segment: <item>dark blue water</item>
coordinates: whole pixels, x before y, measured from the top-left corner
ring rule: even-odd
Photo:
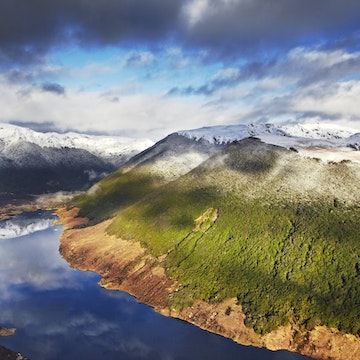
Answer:
[[[188,359],[297,360],[306,358],[297,354],[284,351],[273,352],[263,349],[241,346],[228,339],[209,333],[183,321],[159,315],[146,305],[137,303],[133,297],[124,292],[106,290],[97,285],[99,278],[96,274],[81,272],[71,268],[58,254],[59,238],[63,226],[51,225],[43,230],[44,219],[52,217],[48,211],[30,215],[25,223],[36,222],[33,226],[28,227],[29,231],[43,229],[29,234],[14,238],[0,238],[0,324],[18,329],[13,337],[0,338],[0,344],[17,351],[34,360],[124,359],[179,360]],[[4,223],[0,222],[3,232],[7,233]],[[24,224],[24,215],[18,218]],[[16,226],[16,218],[11,226]]]

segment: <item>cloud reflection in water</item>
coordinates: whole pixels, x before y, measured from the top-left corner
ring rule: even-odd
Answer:
[[[275,352],[238,345],[230,340],[206,332],[185,322],[159,315],[146,305],[137,303],[133,297],[121,291],[108,291],[98,285],[99,278],[97,274],[71,269],[64,259],[58,254],[59,238],[62,226],[52,225],[48,228],[25,236],[0,241],[0,324],[17,327],[17,332],[14,336],[1,339],[1,344],[20,352],[33,359],[42,360],[59,360],[98,359],[107,360],[120,359],[124,360],[137,359],[175,360],[196,359],[231,359],[254,360],[260,358],[266,360],[297,360],[305,358],[286,352]]]

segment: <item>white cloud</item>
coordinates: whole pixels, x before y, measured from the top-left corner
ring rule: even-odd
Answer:
[[[41,91],[41,87],[23,82],[15,81],[7,75],[0,76],[0,121],[20,120],[24,122],[53,123],[61,130],[74,130],[84,132],[105,132],[137,137],[149,137],[156,141],[174,131],[205,126],[257,121],[262,118],[266,121],[275,122],[279,119],[296,118],[304,116],[319,116],[341,122],[359,128],[360,109],[358,105],[360,82],[354,75],[360,70],[360,53],[335,50],[297,48],[292,50],[280,61],[246,64],[242,67],[229,64],[220,68],[221,64],[204,64],[201,68],[198,54],[191,55],[183,53],[180,47],[170,47],[162,51],[150,68],[153,77],[147,78],[134,72],[126,73],[110,86],[106,85],[79,90],[79,80],[87,79],[86,73],[92,69],[101,69],[105,72],[114,70],[106,68],[105,63],[92,64],[84,68],[84,75],[73,73],[78,82],[73,86],[67,86],[64,95],[60,96],[55,93]],[[137,52],[140,63],[152,61],[153,52]],[[171,96],[165,95],[172,87],[179,87],[187,90]],[[207,93],[199,91],[202,85],[212,90]],[[123,63],[118,65],[117,71],[124,68],[126,57]],[[67,68],[68,74],[73,70]]]
[[[190,28],[191,27],[198,23],[203,16],[205,12],[209,9],[209,1],[207,0],[191,0],[193,1],[188,1],[188,3],[184,6],[183,10],[183,14],[184,18],[187,20],[187,24]]]
[[[216,81],[229,81],[236,80],[239,78],[240,74],[240,69],[238,68],[226,68],[219,71],[215,74],[214,79]]]
[[[0,84],[0,106],[2,110],[0,121],[7,121],[20,118],[23,122],[41,122],[52,121],[62,130],[72,129],[84,132],[95,131],[114,133],[125,133],[129,136],[131,135],[158,139],[180,128],[192,128],[213,123],[214,119],[225,118],[232,110],[221,113],[214,107],[204,106],[197,99],[168,97],[161,93],[149,94],[145,93],[119,94],[116,101],[110,101],[108,97],[104,97],[102,93],[94,91],[79,91],[72,89],[67,89],[66,96],[59,96],[33,88],[29,89],[24,96],[23,92],[24,88],[18,85],[10,84],[3,80]]]
[[[335,83],[332,89],[325,89],[322,87],[312,87],[299,92],[294,99],[293,104],[293,111],[308,112],[312,111],[328,113],[330,115],[340,115],[344,118],[356,118],[360,119],[360,110],[359,106],[360,92],[360,81],[356,80],[349,81],[336,84]]]
[[[185,5],[182,10],[182,14],[188,27],[191,28],[198,24],[207,17],[216,14],[217,10],[225,11],[230,8],[234,5],[238,5],[240,3],[244,3],[249,1],[247,0],[218,0],[214,1],[208,0],[189,0]]]

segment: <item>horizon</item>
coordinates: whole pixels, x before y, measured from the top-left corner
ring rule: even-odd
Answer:
[[[329,123],[360,130],[360,110],[357,104],[360,92],[360,3],[348,0],[344,1],[275,1],[270,4],[264,0],[245,1],[235,0],[184,0],[180,1],[150,0],[146,1],[106,0],[99,2],[68,0],[56,3],[40,0],[30,5],[23,1],[5,0],[0,3],[0,105],[2,109],[0,122],[26,127],[41,132],[73,132],[96,135],[111,135],[158,140],[175,131],[220,125],[255,124]]]

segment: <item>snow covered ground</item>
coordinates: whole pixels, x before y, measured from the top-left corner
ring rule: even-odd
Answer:
[[[60,148],[71,148],[84,149],[97,156],[104,158],[108,158],[125,154],[135,154],[149,147],[155,143],[151,140],[147,139],[138,139],[116,136],[96,136],[73,133],[67,133],[61,134],[53,132],[43,133],[34,131],[30,129],[9,124],[0,124],[0,151],[4,152],[13,145],[21,141],[29,142],[37,145],[41,147]]]
[[[304,156],[315,157],[328,161],[335,161],[348,160],[360,162],[360,151],[355,151],[360,149],[360,133],[355,129],[341,127],[330,124],[299,124],[282,126],[278,126],[271,124],[252,124],[248,125],[237,125],[206,127],[198,129],[178,131],[179,134],[198,141],[206,141],[216,144],[225,144],[252,136],[259,138],[266,143],[281,146],[289,149],[291,148],[295,149]]]

